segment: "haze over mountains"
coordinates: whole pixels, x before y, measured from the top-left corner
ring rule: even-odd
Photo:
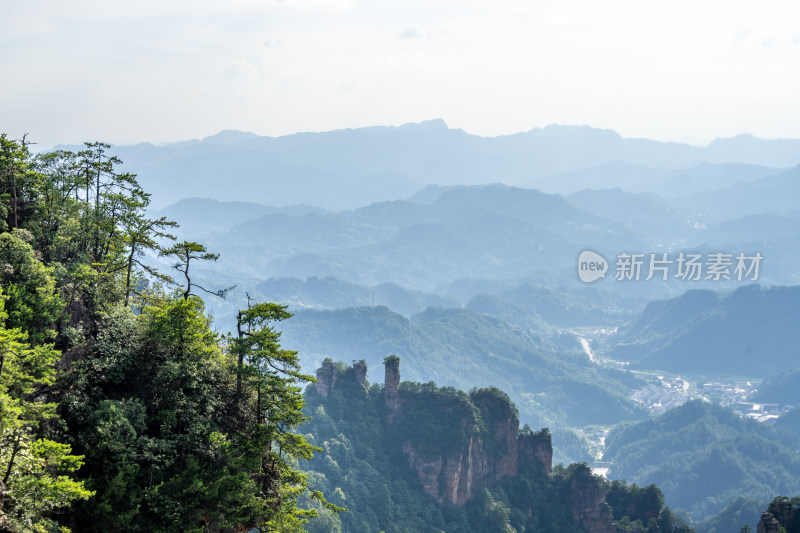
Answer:
[[[738,496],[770,499],[773,493],[795,493],[800,490],[800,458],[797,454],[797,447],[800,443],[796,436],[762,426],[754,421],[740,418],[728,410],[699,401],[692,401],[657,418],[623,426],[609,434],[605,457],[613,462],[617,477],[636,483],[656,483],[674,505],[692,512],[696,516],[704,516],[721,511],[727,502]]]
[[[631,144],[612,133],[585,129],[547,129],[517,137],[518,153],[507,139],[493,139],[494,152],[488,152],[483,139],[456,134],[452,139],[476,143],[457,168],[465,177],[446,175],[456,163],[422,157],[437,135],[452,134],[438,124],[347,132],[355,144],[338,147],[336,132],[274,140],[236,134],[165,147],[122,148],[149,154],[162,175],[161,192],[175,195],[178,201],[146,215],[176,220],[178,238],[202,242],[219,260],[192,259],[190,287],[164,299],[201,309],[200,302],[187,296],[202,285],[215,329],[202,337],[230,348],[239,311],[266,300],[286,304],[295,316],[279,324],[286,357],[298,350],[298,370],[311,374],[331,366],[329,359],[351,360],[355,388],[378,380],[372,373],[395,354],[403,359],[403,377],[427,384],[403,385],[423,392],[441,390],[444,398],[483,388],[516,404],[521,424],[551,428],[554,448],[546,453],[560,461],[599,461],[611,479],[630,476],[643,486],[657,480],[671,499],[694,519],[719,524],[727,502],[742,494],[759,499],[799,487],[791,478],[800,461],[792,447],[797,438],[800,403],[784,392],[798,361],[793,332],[800,311],[797,191],[800,169],[704,161],[682,169],[691,154],[711,154],[713,150],[636,140],[633,161],[604,161],[599,147],[625,154]],[[695,281],[646,275],[656,256],[694,254],[710,263],[711,254],[757,254],[765,263],[738,281],[734,271],[712,280],[709,263]],[[72,194],[76,182],[90,195],[92,182],[75,172],[91,166],[82,153],[84,167],[68,166],[70,183],[61,181],[60,167],[50,167],[46,192],[65,191],[60,198],[74,206],[72,225],[93,224],[91,201]],[[748,411],[746,400],[762,397],[782,402],[756,413],[760,422],[777,428],[752,437],[756,424],[743,422],[728,406]],[[424,415],[404,427],[411,433],[430,434],[429,423],[447,440],[464,428]],[[578,256],[591,250],[606,276],[591,284],[580,281]],[[646,258],[634,280],[617,275],[624,253]],[[111,231],[130,262],[140,250],[125,241],[138,235]],[[151,255],[144,259],[166,274],[177,259]],[[684,490],[699,474],[722,481]],[[110,195],[104,212],[116,217],[119,197]],[[385,151],[403,147],[402,138],[411,148],[405,160]],[[132,323],[150,313],[123,306]],[[541,188],[519,186],[540,171]],[[489,178],[488,163],[513,177]],[[485,423],[495,426],[504,415],[487,411]],[[26,214],[37,232],[40,214],[31,208]],[[247,159],[253,145],[270,159]],[[189,279],[189,256],[176,266]],[[58,223],[48,242],[62,244]],[[594,480],[585,464],[571,470]],[[388,395],[379,386],[370,388],[375,399]],[[279,161],[273,140],[289,155]],[[348,171],[342,153],[358,161]],[[538,169],[523,176],[521,161]],[[210,295],[228,286],[225,300]],[[177,343],[185,343],[184,329],[176,329]],[[665,444],[674,440],[683,444],[671,451]],[[142,182],[159,177],[145,172]],[[368,152],[360,159],[354,146]],[[97,323],[115,319],[102,314]],[[65,164],[76,160],[63,152]],[[233,357],[227,371],[238,368]]]
[[[693,474],[661,467],[657,449],[622,428],[606,450],[593,436],[596,429],[648,418],[647,408],[633,399],[638,391],[663,387],[662,377],[686,383],[682,398],[704,398],[704,381],[770,378],[754,397],[795,406],[800,400],[785,400],[788,381],[775,378],[800,366],[793,329],[800,316],[800,209],[800,140],[760,140],[748,135],[717,140],[705,147],[622,138],[614,132],[583,127],[551,126],[505,137],[482,138],[432,122],[267,138],[230,130],[205,139],[163,146],[137,145],[114,150],[154,193],[155,215],[180,221],[179,238],[201,241],[221,259],[193,267],[198,280],[210,288],[238,285],[225,300],[207,299],[221,332],[232,328],[229,318],[250,299],[284,302],[296,316],[281,325],[286,345],[299,350],[304,370],[314,371],[325,358],[366,361],[375,370],[390,352],[403,357],[403,378],[462,388],[496,386],[506,391],[519,407],[521,422],[552,427],[557,460],[609,459],[618,465],[609,475],[628,476],[642,484],[658,481],[669,497],[698,520],[723,509],[735,492],[763,498],[773,489],[795,490],[790,482],[772,486],[766,477],[746,470],[779,468],[765,464],[763,439],[750,448],[731,444],[752,425],[737,425],[731,412],[688,407],[674,416],[676,435],[708,428],[701,438],[674,452],[677,459],[691,453],[703,459],[696,468],[714,469],[735,462],[736,489],[709,486],[681,500],[681,484]],[[671,272],[668,280],[646,279],[647,261],[638,282],[615,280],[615,260],[619,253],[664,254],[760,253],[764,258],[756,279],[680,280]],[[586,248],[599,252],[610,262],[606,278],[590,285],[578,281],[576,256]],[[782,415],[774,426],[799,432],[800,406]],[[796,459],[782,447],[780,461],[794,468]],[[728,519],[741,510],[726,508]]]
[[[710,291],[689,291],[675,299],[650,303],[640,316],[614,338],[614,345],[607,353],[608,357],[629,361],[636,367],[669,370],[680,372],[711,374],[722,369],[729,373],[750,376],[764,377],[798,365],[800,354],[794,331],[800,312],[800,287],[774,287],[767,289],[751,285],[727,294],[720,294]]]
[[[453,299],[464,305],[480,294],[495,294],[525,284],[574,290],[588,294],[575,275],[576,253],[587,247],[601,251],[612,261],[619,252],[657,253],[691,251],[706,254],[722,251],[732,254],[760,252],[764,257],[758,283],[791,285],[800,282],[796,265],[800,258],[800,240],[795,229],[800,221],[794,212],[751,215],[714,223],[690,210],[658,197],[636,195],[619,190],[587,191],[564,198],[531,190],[497,185],[444,188],[428,203],[400,200],[378,203],[351,211],[333,212],[302,206],[279,208],[189,199],[156,213],[183,222],[179,232],[184,238],[200,238],[222,256],[214,265],[198,265],[199,272],[220,284],[237,279],[252,280],[239,288],[252,291],[268,278],[334,278],[345,284],[362,287],[359,303],[375,303],[364,295],[380,284],[394,284],[403,290],[428,293],[427,301]],[[613,279],[613,271],[595,287],[602,293],[610,290],[631,305],[630,311],[639,311],[648,300],[676,296],[688,289],[703,288],[714,290],[733,289],[743,284],[734,280],[706,281],[655,280],[626,283]],[[286,294],[286,302],[302,306],[337,308],[307,292],[303,297]],[[202,217],[185,217],[188,212],[204,213]],[[421,311],[422,307],[402,311],[408,314]],[[273,285],[274,295],[286,293]],[[392,305],[379,297],[377,304]]]
[[[766,257],[758,282],[768,285],[800,283],[795,265],[800,261],[799,216],[793,202],[800,184],[800,169],[783,169],[800,163],[800,142],[789,140],[766,141],[746,135],[714,141],[706,147],[623,138],[611,131],[582,127],[549,126],[514,135],[486,139],[451,129],[439,120],[396,127],[376,127],[269,138],[230,130],[205,139],[160,146],[144,144],[114,149],[151,189],[156,205],[178,200],[154,213],[180,221],[182,238],[201,239],[222,256],[217,264],[199,267],[198,274],[219,284],[248,278],[231,296],[235,303],[269,279],[269,292],[296,306],[322,308],[375,303],[375,287],[388,285],[403,304],[378,292],[378,302],[410,316],[434,302],[467,305],[474,297],[509,291],[524,284],[564,291],[588,289],[576,279],[574,268],[577,251],[590,246],[612,259],[619,252],[762,252]],[[607,278],[596,289],[614,294],[621,316],[633,317],[650,299],[676,297],[689,288],[728,290],[740,285],[728,282],[619,283]],[[510,318],[515,312],[503,297],[503,309],[485,299],[478,305]],[[334,280],[315,285],[320,292],[308,290],[307,279]],[[569,192],[568,196],[553,195],[540,190]]]
[[[449,127],[440,119],[394,127],[373,127],[316,133],[301,133],[275,138],[228,130],[204,139],[157,146],[148,143],[114,148],[132,172],[139,174],[143,186],[153,194],[154,207],[162,207],[191,196],[213,196],[198,191],[214,191],[213,197],[220,200],[248,200],[275,206],[303,203],[331,209],[351,209],[377,201],[407,197],[427,184],[468,185],[498,182],[528,187],[537,187],[548,192],[571,193],[586,187],[601,188],[621,186],[633,192],[652,192],[688,194],[767,176],[800,163],[800,140],[765,140],[746,135],[716,140],[704,147],[639,139],[625,139],[613,131],[581,126],[548,126],[517,134],[495,137],[482,137]]]
[[[622,138],[614,132],[583,127],[551,126],[505,137],[484,138],[449,129],[441,120],[395,127],[377,127],[270,138],[230,130],[205,139],[157,147],[148,144],[114,148],[143,181],[151,180],[155,199],[182,198],[155,213],[181,222],[180,237],[201,240],[222,256],[216,264],[197,266],[200,277],[215,285],[240,284],[227,302],[209,302],[220,317],[244,301],[244,292],[288,303],[295,308],[333,309],[361,305],[385,305],[409,317],[431,305],[448,307],[466,306],[525,327],[546,331],[548,326],[572,327],[591,324],[612,326],[634,317],[649,300],[677,297],[688,289],[733,290],[742,284],[730,281],[621,283],[612,274],[590,290],[575,277],[575,258],[579,250],[590,247],[613,259],[618,252],[760,252],[766,257],[758,281],[764,285],[800,283],[795,266],[800,259],[800,216],[793,203],[800,186],[800,169],[780,169],[800,161],[799,141],[765,141],[747,135],[715,141],[705,148]],[[552,294],[551,298],[572,303],[540,309],[512,295],[522,286]],[[540,184],[543,190],[565,189],[567,197],[507,184]],[[469,185],[502,180],[505,184]],[[195,198],[206,193],[216,200]],[[392,188],[401,181],[409,187]]]

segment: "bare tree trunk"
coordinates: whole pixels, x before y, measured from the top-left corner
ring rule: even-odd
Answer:
[[[5,517],[3,510],[4,504],[4,499],[6,492],[4,483],[0,480],[0,531],[6,530],[9,526],[8,522]]]
[[[135,250],[135,245],[132,241],[131,246],[131,251],[129,255],[128,260],[126,278],[126,286],[125,307],[128,307],[129,303],[129,297],[131,290],[131,278],[133,265],[133,261]]]
[[[21,436],[17,435],[14,444],[11,457],[10,457],[8,466],[6,470],[5,474],[2,480],[3,485],[7,484],[11,473],[16,456],[16,455],[20,448],[20,437]]]
[[[242,329],[242,315],[240,310],[237,315],[237,330],[239,342],[237,358],[237,379],[235,399],[235,411],[238,412],[238,408],[242,392],[242,376],[244,352],[243,347],[241,346],[244,335]]]
[[[13,184],[12,186],[13,202],[13,227],[16,228],[18,227],[18,203],[17,188],[16,173],[12,165],[11,171]]]

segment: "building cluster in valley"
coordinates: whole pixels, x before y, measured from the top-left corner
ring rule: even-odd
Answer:
[[[772,421],[791,409],[792,405],[781,405],[777,403],[754,402],[749,400],[757,389],[758,384],[753,382],[726,382],[715,380],[702,384],[701,389],[706,397],[728,407],[741,416],[752,418],[760,422]]]
[[[699,398],[728,407],[741,416],[749,417],[761,422],[774,420],[789,410],[792,406],[785,406],[775,403],[753,402],[748,400],[756,390],[757,383],[741,381],[733,382],[714,380],[699,384],[696,389],[690,390],[690,383],[681,376],[658,376],[658,382],[651,383],[637,390],[631,395],[632,399],[644,405],[654,414],[660,414],[681,405],[693,398]]]
[[[718,404],[736,409],[734,405],[748,400],[756,390],[757,383],[746,381],[731,382],[719,380],[712,380],[699,385],[699,391],[703,398]]]
[[[690,399],[689,388],[689,383],[679,376],[673,377],[658,376],[658,382],[649,384],[642,388],[638,389],[632,394],[631,399],[644,405],[654,414],[660,414],[679,406],[686,402]]]
[[[738,402],[737,402],[729,406],[732,410],[741,416],[746,416],[754,419],[760,422],[771,421],[776,419],[789,410],[793,406],[783,406],[783,408],[777,403]]]

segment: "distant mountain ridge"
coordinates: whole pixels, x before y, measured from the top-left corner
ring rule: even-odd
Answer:
[[[702,519],[720,511],[730,499],[739,496],[770,498],[775,494],[797,493],[800,488],[800,461],[796,452],[800,441],[796,435],[776,430],[746,418],[741,418],[728,409],[699,400],[694,400],[652,419],[619,426],[607,437],[604,459],[614,463],[609,475],[611,479],[623,479],[640,484],[656,483],[673,505],[691,513],[695,519]]]
[[[399,200],[376,203],[350,211],[332,212],[300,206],[282,208],[250,207],[264,215],[238,223],[244,210],[237,204],[192,199],[156,212],[168,217],[208,235],[204,242],[222,256],[213,268],[255,279],[274,277],[335,277],[347,282],[370,286],[391,283],[428,292],[436,285],[461,278],[539,277],[560,276],[573,264],[576,250],[589,244],[608,250],[644,248],[644,244],[633,231],[573,206],[563,198],[538,191],[495,185],[445,188],[428,204]],[[218,231],[209,233],[204,223],[219,222]],[[194,212],[200,215],[185,216],[186,204],[195,204]]]
[[[800,312],[800,286],[777,286],[764,288],[752,283],[728,294],[702,290],[688,291],[677,298],[649,303],[643,312],[614,338],[607,354],[611,359],[630,361],[632,367],[666,370],[694,374],[723,373],[757,377],[762,377],[791,368],[797,368],[800,352],[796,339],[796,322]]]
[[[547,428],[535,433],[527,426],[520,427],[517,409],[506,394],[496,388],[472,389],[469,393],[431,383],[400,382],[400,359],[393,354],[384,359],[383,386],[367,380],[368,362],[355,360],[351,366],[327,358],[316,372],[317,382],[306,390],[307,412],[311,419],[304,427],[310,441],[321,449],[307,464],[310,485],[331,495],[331,501],[348,507],[348,512],[335,516],[322,509],[321,517],[308,523],[309,533],[362,532],[425,532],[474,533],[539,531],[569,533],[692,533],[666,506],[661,491],[654,486],[640,488],[619,483],[610,484],[593,474],[586,463],[551,467],[555,448]]]
[[[614,131],[581,126],[552,125],[520,133],[495,137],[483,137],[450,128],[441,119],[398,126],[381,126],[269,137],[230,130],[202,139],[157,146],[147,143],[128,146],[115,146],[113,150],[139,178],[143,186],[153,193],[154,205],[160,207],[204,190],[217,190],[216,198],[223,200],[240,200],[245,196],[252,201],[272,205],[307,203],[330,209],[351,208],[376,201],[394,199],[412,194],[427,184],[479,184],[497,182],[543,186],[550,177],[620,161],[633,165],[667,169],[687,169],[703,163],[759,165],[763,167],[784,168],[800,165],[800,140],[766,140],[744,135],[728,139],[717,139],[706,147],[622,137]]]
[[[565,420],[576,426],[619,422],[623,420],[640,418],[646,414],[642,408],[627,398],[625,392],[643,385],[635,375],[591,364],[576,343],[572,350],[556,350],[543,339],[494,317],[479,314],[469,309],[430,308],[409,319],[384,307],[359,307],[335,310],[302,310],[283,324],[282,343],[299,350],[304,369],[316,368],[325,357],[336,356],[346,360],[365,360],[371,369],[381,363],[380,354],[395,353],[403,357],[406,377],[467,389],[477,386],[502,386],[516,402],[524,421],[539,427],[562,428]]]
[[[800,166],[776,174],[751,181],[742,181],[720,189],[700,193],[681,200],[684,205],[703,211],[719,219],[732,218],[739,216],[764,213],[776,213],[796,210],[798,207],[796,199],[800,196]]]

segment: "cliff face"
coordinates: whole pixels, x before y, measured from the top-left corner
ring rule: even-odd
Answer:
[[[762,513],[762,514],[759,522],[757,526],[757,533],[778,533],[781,526],[780,522],[776,519],[774,515],[766,511]]]
[[[547,473],[551,472],[552,450],[549,434],[520,433],[516,411],[505,394],[493,389],[475,391],[468,396],[453,393],[452,397],[431,403],[425,391],[399,390],[399,361],[387,358],[384,397],[390,412],[387,422],[396,428],[410,467],[416,472],[426,493],[440,501],[460,505],[470,500],[479,490],[492,485],[503,478],[517,475],[521,460]],[[431,432],[421,434],[415,439],[412,431],[403,431],[405,426],[416,427],[420,424],[415,415],[425,403],[424,410],[435,412],[439,427],[431,428]],[[430,433],[446,428],[448,435],[437,438]],[[449,437],[454,434],[462,436],[456,442]]]
[[[524,461],[530,464],[537,464],[542,466],[547,474],[552,473],[552,461],[553,451],[551,439],[549,433],[540,432],[541,433],[523,433],[519,434],[518,447],[519,461]]]
[[[772,501],[769,506],[767,511],[763,512],[757,527],[757,533],[778,533],[781,527],[788,533],[800,533],[800,498],[793,498],[779,497]]]
[[[420,454],[409,441],[403,444],[403,452],[407,455],[409,466],[416,471],[425,492],[439,501],[446,501],[450,503],[461,505],[469,501],[477,489],[486,487],[485,476],[486,464],[482,446],[479,440],[471,435],[467,449],[456,455],[426,454]]]
[[[385,375],[384,396],[387,407],[394,413],[398,411],[400,403],[398,388],[400,380],[399,363],[399,358],[396,356],[389,356],[384,360],[385,370]]]
[[[573,519],[590,533],[616,533],[617,529],[613,524],[610,508],[606,504],[606,495],[604,489],[591,478],[591,470],[586,465],[581,465],[581,474],[574,477],[570,486],[573,499]]]
[[[321,368],[317,370],[315,387],[318,394],[324,398],[327,398],[330,390],[334,385],[337,377],[335,365],[330,359],[326,359],[322,364]]]
[[[499,420],[486,420],[486,410],[482,409],[483,418],[487,428],[487,437],[495,451],[491,456],[487,466],[487,470],[489,484],[495,482],[505,477],[516,475],[518,471],[520,434],[519,429],[519,422],[516,415],[512,413],[504,413],[504,417]],[[541,464],[542,469],[546,471],[551,469],[551,464]]]
[[[517,412],[507,395],[496,389],[480,389],[467,393],[451,388],[440,388],[432,384],[400,383],[399,357],[390,356],[385,359],[385,380],[383,390],[379,392],[366,383],[366,365],[358,362],[351,368],[325,363],[317,373],[316,390],[320,397],[333,401],[333,391],[375,391],[384,433],[393,458],[400,454],[419,480],[422,491],[439,502],[461,506],[469,503],[480,494],[506,479],[513,483],[515,476],[525,476],[529,480],[536,479],[551,490],[552,457],[553,452],[550,434],[545,430],[534,432],[527,427],[521,431]],[[553,494],[571,515],[575,524],[590,533],[616,533],[603,485],[598,482],[586,465],[573,465],[571,482]],[[541,512],[541,502],[524,499],[514,503],[528,518]]]
[[[360,385],[365,386],[366,382],[367,366],[366,361],[362,360],[353,363],[353,367],[356,379],[356,380]]]
[[[474,431],[469,433],[466,446],[452,451],[422,452],[417,444],[408,440],[404,442],[402,450],[406,454],[409,466],[416,471],[425,492],[439,501],[461,505],[470,500],[478,490],[491,485],[503,477],[517,475],[517,456],[501,453],[493,456],[489,454],[482,435]],[[505,451],[516,450],[516,439],[504,442],[501,440],[493,444],[505,444],[509,447]]]

